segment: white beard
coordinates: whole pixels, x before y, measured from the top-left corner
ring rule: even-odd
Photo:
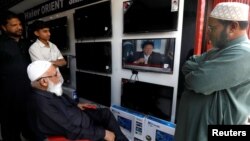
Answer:
[[[59,83],[55,84],[49,80],[49,81],[48,85],[49,83],[47,90],[48,91],[55,94],[55,95],[60,96],[61,96],[63,92],[62,87],[63,82],[61,80]]]

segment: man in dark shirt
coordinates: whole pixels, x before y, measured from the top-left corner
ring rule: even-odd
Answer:
[[[31,97],[31,102],[30,106],[33,114],[32,116],[35,124],[34,129],[39,137],[53,136],[60,135],[72,140],[81,139],[89,139],[92,141],[104,140],[109,141],[128,141],[126,137],[122,133],[119,126],[111,112],[107,108],[93,109],[85,109],[86,104],[77,103],[67,96],[62,93],[62,87],[63,80],[61,75],[57,68],[49,62],[39,60],[41,61],[35,61],[28,66],[27,71],[29,77],[33,88],[33,93]]]
[[[27,125],[26,110],[26,102],[28,95],[30,92],[30,82],[27,75],[26,70],[27,67],[30,62],[30,56],[29,58],[28,48],[30,44],[21,38],[23,30],[21,23],[17,15],[10,13],[6,13],[1,20],[1,26],[3,33],[0,38],[0,67],[1,65],[0,74],[0,88],[1,92],[0,97],[0,111],[1,115],[0,120],[1,124],[2,136],[4,141],[20,141],[20,133],[26,137],[30,135]]]

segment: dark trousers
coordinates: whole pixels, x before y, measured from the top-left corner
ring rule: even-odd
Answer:
[[[11,84],[5,81],[6,83],[2,85],[1,89],[0,104],[0,111],[1,115],[0,117],[1,129],[3,141],[21,141],[20,135],[22,134],[22,136],[31,141],[35,138],[31,131],[29,127],[27,116],[27,111],[26,100],[28,95],[30,91],[29,87],[29,83],[28,86],[23,83],[16,84],[14,83]]]
[[[108,130],[109,130],[115,133],[116,139],[115,137],[115,141],[128,141],[128,140],[125,136],[121,131],[119,125],[116,120],[115,118],[109,109],[103,108],[99,108],[101,109],[89,110],[85,110],[85,111],[90,118],[92,121],[93,119],[93,123],[99,126],[101,126]]]

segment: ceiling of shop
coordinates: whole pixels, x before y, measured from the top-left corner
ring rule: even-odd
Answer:
[[[35,6],[45,2],[49,0],[0,0],[0,11],[3,11],[8,10],[13,12],[17,14],[22,13],[26,10],[31,8]]]
[[[0,0],[0,10],[2,11],[7,10],[11,7],[21,2],[22,1],[24,0]]]

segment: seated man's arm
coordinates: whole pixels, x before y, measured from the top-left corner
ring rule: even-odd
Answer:
[[[108,130],[105,130],[105,135],[104,139],[107,141],[115,141],[115,134],[112,132]]]
[[[78,103],[77,105],[81,110],[90,109],[95,109],[98,107],[96,105],[88,103]]]
[[[66,137],[66,138],[74,140],[79,139],[84,139],[97,140],[104,139],[106,132],[104,128],[99,126],[93,126],[90,121],[89,117],[85,114],[83,113],[77,114],[77,113],[81,111],[77,111],[76,116],[71,116],[75,114],[69,113],[73,111],[67,111],[66,113],[65,109],[60,108],[64,106],[59,106],[55,104],[49,103],[41,105],[43,106],[39,115],[39,118],[41,122],[43,129],[39,129],[46,135],[58,135]],[[77,121],[79,121],[79,125],[76,125]]]

